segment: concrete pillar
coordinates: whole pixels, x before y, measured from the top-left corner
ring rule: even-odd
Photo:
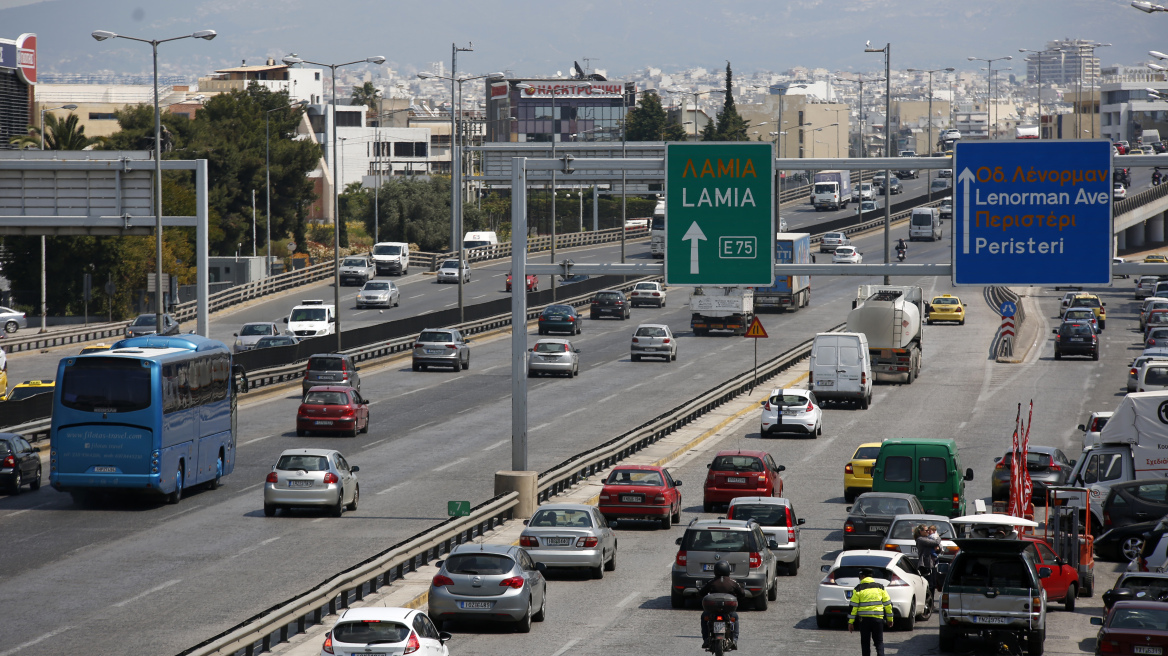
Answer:
[[[538,483],[538,471],[498,471],[495,475],[495,495],[505,494],[513,491],[519,493],[518,503],[514,512],[514,517],[521,519],[530,519],[538,505],[537,493]]]
[[[1160,243],[1164,242],[1164,215],[1161,214],[1147,220],[1147,238],[1149,242]]]
[[[1127,248],[1126,243],[1126,230],[1123,230],[1115,234],[1115,253],[1117,254]]]
[[[1137,224],[1125,230],[1127,239],[1127,248],[1139,248],[1144,246],[1145,240],[1145,226],[1142,224]]]

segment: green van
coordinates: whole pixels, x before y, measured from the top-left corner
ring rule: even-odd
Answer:
[[[965,482],[973,479],[973,469],[968,469],[961,476],[957,446],[954,439],[888,439],[883,441],[873,470],[872,492],[895,492],[915,494],[927,513],[956,517],[965,515]]]

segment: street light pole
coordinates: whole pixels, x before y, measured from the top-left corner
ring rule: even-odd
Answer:
[[[924,70],[909,68],[906,72],[928,73],[928,150],[930,158],[933,154],[934,144],[932,137],[933,112],[932,114],[933,98],[933,75],[937,72],[952,72],[956,69],[950,67],[940,69]],[[931,174],[931,168],[927,172],[927,199],[932,202]]]
[[[1038,116],[1039,136],[1040,140],[1044,138],[1042,104],[1042,59],[1043,51],[1024,49],[1019,49],[1019,53],[1032,53],[1036,55],[1038,67],[1037,80],[1037,102],[1038,106],[1037,111]],[[1059,52],[1061,48],[1051,48],[1051,52]]]
[[[111,31],[97,30],[90,34],[95,40],[102,41],[112,38],[119,38],[151,44],[153,57],[154,113],[155,123],[155,145],[154,149],[155,169],[156,244],[155,327],[160,334],[163,327],[162,276],[163,272],[162,254],[163,236],[162,211],[161,156],[161,139],[158,66],[158,44],[189,38],[212,40],[218,35],[214,30],[200,30],[191,34],[165,39],[144,39],[117,34]]]
[[[41,256],[41,288],[40,303],[41,325],[40,333],[46,332],[47,316],[47,287],[46,264],[46,236],[42,234],[40,238]],[[45,148],[45,116],[46,112],[60,109],[77,110],[77,104],[68,104],[59,107],[43,109],[40,112],[40,148],[43,152]]]
[[[865,53],[871,53],[878,52],[883,53],[885,58],[886,108],[884,131],[884,156],[889,158],[891,151],[891,133],[890,129],[891,117],[890,59],[891,53],[891,44],[887,43],[883,49],[874,49],[866,46]],[[890,249],[891,245],[890,236],[891,169],[885,169],[885,191],[884,208],[885,212],[884,235],[884,264],[890,263]],[[885,285],[890,284],[890,276],[886,275],[883,280]]]
[[[991,114],[993,110],[993,74],[992,63],[998,61],[1005,61],[1012,60],[1012,56],[1007,56],[996,58],[980,58],[971,56],[966,58],[969,61],[982,61],[987,63],[987,99],[989,103],[987,106],[987,138],[993,140],[996,126],[996,121],[991,121]]]

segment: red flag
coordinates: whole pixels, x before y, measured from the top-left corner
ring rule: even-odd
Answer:
[[[1028,440],[1033,414],[1033,400],[1031,400],[1027,421],[1021,447],[1022,451],[1021,459],[1023,464],[1022,473],[1023,477],[1022,481],[1021,498],[1020,506],[1024,508],[1028,505],[1033,491],[1033,487],[1028,468],[1025,464],[1028,459]]]
[[[1014,516],[1020,516],[1021,512],[1021,507],[1018,500],[1021,498],[1019,457],[1020,445],[1019,440],[1020,406],[1019,402],[1016,417],[1016,424],[1012,439],[1012,446],[1010,454],[1011,461],[1010,466],[1011,475],[1009,491],[1009,495],[1008,514]]]

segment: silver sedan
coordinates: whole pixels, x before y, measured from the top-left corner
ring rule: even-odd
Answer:
[[[603,571],[614,571],[617,546],[615,533],[595,506],[570,503],[552,503],[541,506],[526,524],[520,538],[520,544],[537,563],[541,563],[550,568],[590,568],[593,579],[603,578]]]
[[[361,309],[368,307],[397,307],[400,302],[400,291],[396,284],[390,281],[378,280],[370,280],[364,284],[363,288],[358,293],[356,299],[356,308]]]
[[[661,357],[668,361],[673,361],[677,359],[677,341],[667,324],[642,324],[635,331],[631,341],[631,358],[634,362],[639,360],[643,357]]]
[[[568,339],[540,339],[532,348],[528,355],[528,377],[534,377],[543,373],[560,374],[565,374],[569,377],[578,376],[579,372],[579,349],[575,348]]]
[[[359,499],[359,487],[356,475],[360,468],[356,466],[351,466],[337,450],[297,448],[284,451],[267,477],[264,488],[264,514],[268,517],[273,517],[280,508],[299,507],[311,507],[327,509],[333,517],[340,517],[345,510],[356,511]]]
[[[0,323],[6,333],[14,333],[20,329],[27,328],[27,318],[26,313],[5,307],[0,307]]]

